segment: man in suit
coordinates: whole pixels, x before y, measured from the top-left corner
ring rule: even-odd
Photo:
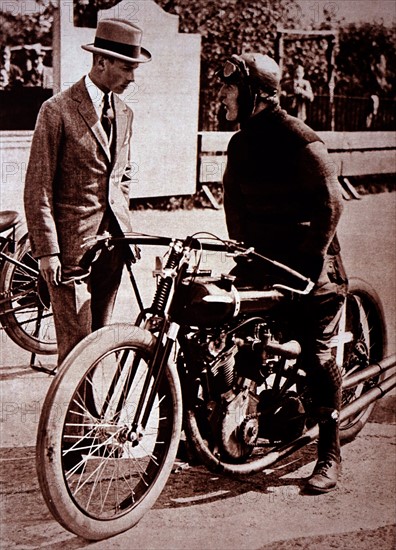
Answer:
[[[42,104],[33,137],[25,184],[25,209],[33,255],[39,259],[41,273],[49,287],[58,343],[58,363],[62,362],[70,350],[87,334],[109,323],[122,274],[123,260],[121,248],[104,249],[88,269],[79,265],[84,252],[82,246],[86,239],[107,231],[113,234],[120,234],[131,231],[129,208],[130,141],[132,133],[132,111],[116,94],[122,93],[134,79],[134,71],[139,65],[152,59],[150,53],[141,46],[142,30],[125,20],[105,19],[99,22],[94,43],[82,46],[84,50],[94,53],[91,71],[69,89],[54,96]]]
[[[307,118],[307,106],[309,102],[313,102],[314,96],[310,82],[304,78],[304,69],[302,65],[297,65],[292,83],[294,96],[292,105],[293,113],[296,117],[304,121],[304,123]]]

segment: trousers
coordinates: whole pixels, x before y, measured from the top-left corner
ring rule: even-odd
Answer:
[[[92,332],[110,323],[118,290],[121,280],[124,262],[124,252],[122,246],[116,246],[111,249],[103,248],[97,258],[88,269],[83,269],[79,266],[62,266],[62,281],[58,286],[50,285],[49,291],[52,305],[58,346],[58,366],[62,363],[68,354],[80,340]]]
[[[330,415],[333,410],[339,411],[341,406],[341,371],[336,363],[333,345],[334,338],[338,333],[340,318],[348,287],[348,283],[340,255],[328,255],[324,258],[323,267],[312,293],[286,305],[280,313],[288,318],[292,329],[290,335],[300,343],[303,351],[300,359],[303,367],[307,374],[307,378],[312,394],[312,414],[319,419],[322,414],[326,415],[326,410]],[[230,272],[236,277],[236,286],[250,285],[257,288],[284,281],[277,279],[278,273],[268,273],[268,267],[256,262],[246,263],[242,262]]]

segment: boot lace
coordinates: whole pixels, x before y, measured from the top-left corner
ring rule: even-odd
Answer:
[[[329,458],[329,459],[322,460],[318,461],[318,462],[315,468],[315,475],[326,475],[328,471],[332,466],[335,461]]]

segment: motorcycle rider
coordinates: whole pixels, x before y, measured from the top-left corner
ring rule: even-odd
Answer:
[[[247,53],[231,56],[217,73],[223,83],[220,93],[227,120],[240,122],[240,129],[229,141],[227,164],[223,179],[225,216],[230,238],[254,247],[257,252],[290,266],[311,279],[315,284],[313,291],[301,300],[296,333],[304,351],[304,364],[310,383],[314,416],[319,423],[318,460],[306,485],[307,490],[322,493],[335,489],[339,477],[341,460],[338,415],[341,405],[341,374],[332,351],[331,340],[336,335],[347,288],[347,279],[342,264],[336,230],[342,209],[341,195],[335,168],[320,137],[302,121],[287,114],[279,105],[280,69],[274,59],[260,53]],[[238,283],[262,286],[267,275],[262,266],[240,261],[233,271]]]

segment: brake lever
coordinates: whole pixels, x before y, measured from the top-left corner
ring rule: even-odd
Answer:
[[[226,257],[236,258],[237,257],[246,257],[253,253],[255,251],[253,247],[251,247],[247,249],[236,250],[233,252],[227,252],[225,253]]]
[[[273,288],[278,289],[287,290],[287,291],[301,295],[306,295],[310,293],[316,284],[309,279],[307,281],[307,285],[305,289],[301,290],[287,286],[288,285],[279,284],[275,284],[274,283]]]
[[[226,240],[228,241],[223,241],[226,247],[227,251],[225,253],[227,257],[246,257],[250,255],[255,253],[254,247],[246,248],[242,246],[240,242],[233,240]]]

